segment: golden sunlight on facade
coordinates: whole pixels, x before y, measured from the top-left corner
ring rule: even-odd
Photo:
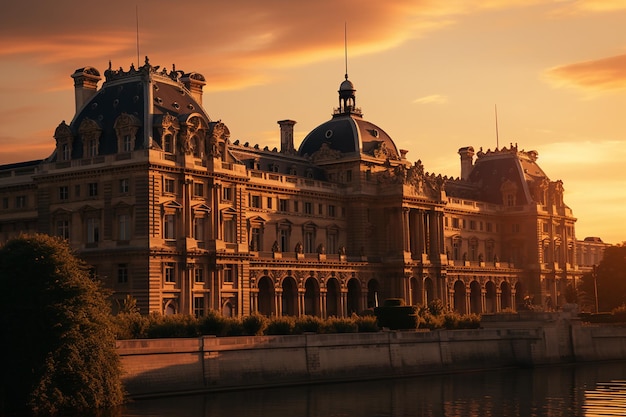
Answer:
[[[288,315],[345,316],[374,307],[383,298],[398,297],[415,306],[439,299],[456,312],[488,313],[517,309],[529,300],[550,309],[566,304],[567,287],[575,288],[584,271],[600,261],[605,244],[596,238],[576,240],[574,214],[564,201],[562,181],[552,181],[537,164],[537,152],[521,150],[516,143],[494,150],[459,148],[461,177],[452,178],[425,172],[421,161],[409,161],[383,129],[364,119],[356,101],[356,89],[346,75],[338,90],[338,104],[331,119],[317,126],[296,147],[293,120],[279,120],[280,149],[231,141],[228,126],[208,115],[202,105],[204,78],[201,74],[152,66],[147,58],[140,68],[104,70],[104,83],[100,71],[90,66],[74,71],[76,114],[56,127],[50,156],[46,159],[0,166],[0,242],[24,232],[46,233],[64,238],[111,290],[117,306],[130,294],[143,312],[202,314],[213,308],[227,315]]]

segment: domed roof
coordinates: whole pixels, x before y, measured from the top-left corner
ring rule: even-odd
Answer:
[[[355,91],[354,85],[353,84],[350,80],[346,78],[340,85],[339,91]]]
[[[314,129],[305,137],[298,150],[298,154],[302,156],[311,156],[321,149],[324,145],[330,149],[346,154],[358,153],[384,159],[400,159],[398,150],[392,139],[384,130],[354,114],[342,114],[320,125]]]

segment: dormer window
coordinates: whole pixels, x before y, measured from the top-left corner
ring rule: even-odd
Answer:
[[[137,117],[123,112],[115,121],[114,126],[117,135],[118,151],[126,153],[131,152],[135,147],[136,136],[141,123]]]
[[[131,139],[130,135],[125,135],[123,139],[123,151],[126,152],[130,152],[131,150]]]
[[[164,137],[163,148],[164,151],[168,153],[174,153],[174,139],[172,135],[167,133]]]
[[[65,143],[61,145],[61,159],[64,161],[69,161],[71,158],[71,148],[69,144],[67,143]]]
[[[94,157],[98,155],[99,141],[102,131],[100,127],[96,121],[86,118],[81,123],[79,129],[79,134],[82,140],[84,147],[83,151],[86,157]]]

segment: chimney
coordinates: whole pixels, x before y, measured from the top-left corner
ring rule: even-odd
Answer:
[[[281,145],[280,152],[283,153],[291,154],[295,153],[294,142],[293,137],[294,125],[298,122],[291,120],[282,120],[277,122],[280,126],[280,135]]]
[[[197,73],[187,73],[180,78],[184,85],[191,94],[192,98],[202,106],[203,105],[202,100],[203,92],[203,88],[206,83],[205,77],[201,74]]]
[[[99,71],[95,68],[91,67],[84,67],[76,70],[71,76],[74,80],[75,94],[76,112],[78,113],[81,108],[97,93],[97,85],[101,78]]]
[[[468,147],[459,148],[458,152],[460,156],[461,162],[461,179],[467,180],[472,169],[473,165],[474,148],[470,146]]]

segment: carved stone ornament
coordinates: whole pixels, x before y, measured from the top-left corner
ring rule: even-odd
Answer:
[[[94,120],[87,118],[85,118],[81,123],[79,127],[79,134],[82,140],[85,142],[92,140],[99,140],[102,130],[98,123]]]
[[[341,152],[337,150],[331,149],[326,142],[321,145],[320,149],[312,154],[311,157],[312,161],[317,163],[318,162],[328,160],[335,160],[340,158]]]
[[[73,135],[69,126],[70,125],[67,125],[65,121],[62,121],[55,130],[54,137],[58,144],[60,142],[64,143],[72,139]]]

